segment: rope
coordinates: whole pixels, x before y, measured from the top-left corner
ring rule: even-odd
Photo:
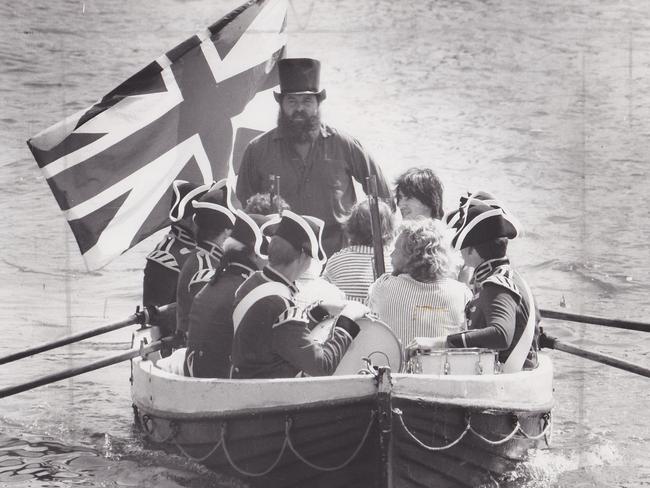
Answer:
[[[181,444],[178,443],[176,439],[173,439],[173,442],[180,452],[189,459],[195,462],[200,463],[204,461],[214,454],[219,447],[221,446],[223,438],[221,438],[216,444],[205,456],[199,457],[195,457],[191,455],[183,448]]]
[[[439,451],[448,449],[459,443],[471,428],[470,424],[471,423],[467,422],[465,428],[458,438],[450,443],[446,445],[442,446],[430,446],[425,444],[416,437],[407,427],[404,422],[402,415],[402,411],[396,407],[393,411],[397,416],[404,431],[419,445],[425,449],[431,451]]]
[[[272,471],[279,463],[283,455],[288,443],[288,438],[286,435],[281,449],[279,454],[275,461],[264,471],[257,473],[247,471],[237,466],[230,455],[225,441],[226,423],[223,423],[221,433],[221,442],[225,456],[232,468],[242,475],[252,477],[259,477],[264,476]]]
[[[508,435],[502,439],[498,440],[491,440],[487,438],[479,433],[468,424],[469,428],[473,434],[485,442],[491,445],[498,445],[503,444],[507,442],[513,438],[521,428],[519,421],[517,421],[515,426],[512,432]]]
[[[540,434],[536,435],[531,435],[526,432],[520,427],[520,431],[522,435],[528,439],[533,440],[537,440],[547,435],[551,427],[550,416],[546,415],[544,417],[546,424],[543,430]]]
[[[551,427],[551,423],[548,416],[543,416],[546,420],[546,424],[542,432],[536,435],[531,435],[523,430],[518,420],[512,432],[503,438],[498,440],[491,440],[481,434],[471,426],[471,419],[468,415],[465,428],[455,440],[448,444],[443,446],[430,446],[425,444],[410,431],[403,420],[402,411],[396,407],[393,411],[397,416],[403,429],[417,444],[426,449],[432,451],[439,451],[448,449],[454,446],[460,442],[469,430],[478,438],[491,445],[498,445],[503,444],[509,441],[519,432],[526,438],[530,440],[537,440],[547,435]]]
[[[370,419],[365,432],[359,444],[348,459],[339,465],[330,467],[319,466],[311,462],[299,453],[297,451],[293,445],[290,436],[290,430],[292,423],[291,419],[287,418],[285,425],[285,431],[286,439],[288,442],[289,447],[295,456],[301,461],[313,469],[327,472],[339,470],[345,467],[357,456],[364,444],[371,430],[375,416],[375,411],[371,409]]]

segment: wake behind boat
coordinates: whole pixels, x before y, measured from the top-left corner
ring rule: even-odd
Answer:
[[[231,473],[256,486],[311,486],[416,487],[420,486],[471,487],[491,483],[513,470],[519,462],[525,460],[529,449],[548,444],[551,422],[550,415],[553,404],[552,365],[548,357],[541,355],[537,369],[508,374],[481,374],[476,354],[469,352],[462,360],[448,356],[437,374],[391,372],[389,367],[364,368],[364,362],[358,357],[359,368],[363,374],[346,374],[327,377],[244,380],[190,378],[166,372],[157,366],[158,353],[132,360],[132,395],[136,419],[151,446],[184,455],[217,471]],[[475,374],[454,374],[454,370],[473,363]],[[137,333],[135,340],[136,345],[152,332],[155,328]]]

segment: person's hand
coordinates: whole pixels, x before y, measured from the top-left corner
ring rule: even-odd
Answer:
[[[439,336],[437,337],[416,337],[407,344],[406,349],[408,351],[423,350],[442,349],[447,347],[447,336]]]
[[[334,297],[331,297],[327,299],[320,300],[319,306],[325,309],[330,316],[334,316],[339,314],[343,309],[347,303],[345,300]]]
[[[340,312],[340,315],[344,316],[353,321],[356,321],[365,316],[370,310],[367,306],[360,302],[354,301],[348,301]]]

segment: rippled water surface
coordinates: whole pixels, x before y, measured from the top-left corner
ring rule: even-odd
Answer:
[[[461,192],[480,188],[495,192],[522,221],[528,232],[512,246],[513,261],[527,276],[543,308],[560,309],[626,319],[648,321],[650,283],[648,194],[650,137],[650,3],[639,0],[550,0],[546,2],[474,0],[401,2],[386,0],[294,0],[289,19],[289,55],[318,57],[323,61],[322,83],[329,93],[323,109],[328,121],[351,132],[369,148],[391,178],[412,165],[431,165],[445,182],[447,208],[454,204]],[[236,6],[239,1],[111,0],[57,0],[49,2],[0,2],[0,203],[5,222],[0,237],[0,356],[66,334],[128,317],[139,302],[144,257],[158,237],[151,238],[98,272],[87,273],[68,228],[26,146],[24,140],[75,111],[86,107],[154,58]],[[102,486],[227,487],[239,484],[178,457],[145,450],[132,425],[128,364],[122,364],[0,400],[0,487]],[[554,351],[556,404],[553,449],[538,452],[502,486],[650,487],[649,380]],[[127,349],[131,331],[122,330],[0,368],[0,388]],[[650,367],[649,335],[592,326],[547,322],[546,328],[561,339]]]

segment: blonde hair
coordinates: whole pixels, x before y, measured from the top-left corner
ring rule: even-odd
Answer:
[[[404,253],[407,257],[407,262],[404,271],[417,281],[424,282],[433,282],[445,277],[451,277],[460,257],[451,245],[450,233],[446,226],[440,221],[428,219],[406,222],[400,228],[400,235],[404,236],[402,243]]]

